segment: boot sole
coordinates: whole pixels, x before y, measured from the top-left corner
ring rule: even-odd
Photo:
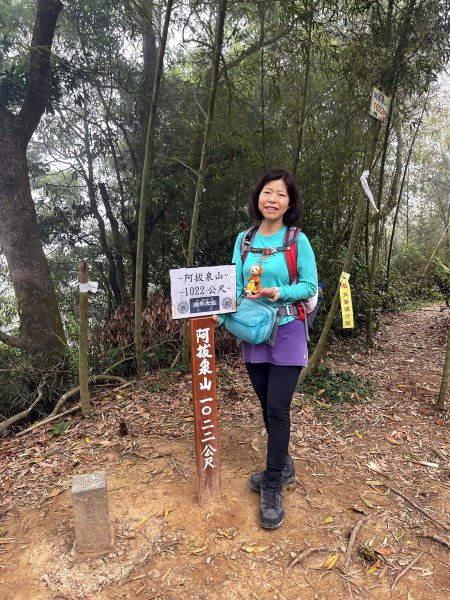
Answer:
[[[280,527],[284,520],[284,516],[283,519],[277,524],[263,524],[260,519],[260,524],[262,528],[272,530],[276,529]]]
[[[283,480],[283,487],[289,484],[291,484],[295,482],[296,477],[295,473],[294,475],[288,478]],[[260,493],[260,485],[258,485],[256,486],[251,483],[250,484],[250,489],[255,492]]]

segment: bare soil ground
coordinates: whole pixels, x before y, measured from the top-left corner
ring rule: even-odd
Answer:
[[[330,361],[336,369],[350,370],[372,380],[377,393],[369,401],[361,398],[354,406],[327,408],[327,400],[297,394],[294,401],[291,449],[297,468],[298,481],[284,492],[286,517],[281,529],[267,532],[258,526],[259,496],[248,488],[248,476],[264,466],[265,435],[256,399],[239,360],[219,361],[219,385],[222,497],[220,504],[202,510],[196,503],[190,376],[158,374],[114,392],[105,390],[94,399],[94,420],[83,420],[78,414],[61,420],[68,428],[51,424],[18,438],[11,435],[0,441],[0,599],[5,600],[108,600],[131,598],[140,600],[311,599],[323,600],[360,599],[448,600],[450,596],[450,426],[448,410],[439,414],[431,407],[439,389],[449,313],[434,305],[414,312],[386,316],[372,351],[356,338],[333,345]],[[109,555],[99,559],[82,559],[75,553],[71,493],[71,476],[106,469],[114,549]],[[120,420],[127,422],[128,435],[119,436]]]

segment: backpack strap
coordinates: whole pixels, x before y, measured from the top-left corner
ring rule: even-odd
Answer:
[[[242,263],[243,266],[251,247],[251,245],[259,225],[256,224],[245,230],[241,243],[240,251]]]
[[[297,279],[297,242],[298,236],[301,230],[298,227],[292,226],[287,229],[285,234],[284,245],[286,246],[286,250],[284,254],[289,275],[291,286]]]

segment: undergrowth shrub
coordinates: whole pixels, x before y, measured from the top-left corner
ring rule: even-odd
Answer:
[[[170,367],[182,346],[182,330],[183,320],[173,320],[170,299],[158,290],[142,306],[142,317],[143,325],[142,336],[145,362],[148,369],[153,370]],[[121,306],[116,310],[112,318],[103,329],[90,333],[90,352],[94,370],[99,373],[117,363],[113,373],[127,376],[135,373],[134,357],[134,303],[129,303]],[[215,334],[216,348],[216,356],[220,356],[236,350],[236,343],[233,337],[221,327]]]
[[[325,365],[321,365],[316,373],[308,375],[302,384],[300,391],[311,396],[322,405],[340,405],[347,404],[354,405],[360,402],[369,400],[372,396],[373,390],[371,382],[349,371],[336,371]]]
[[[46,370],[47,366],[39,367],[39,360],[16,349],[5,346],[0,346],[0,420],[4,420],[28,409],[37,397],[39,384],[44,383],[43,396],[30,415],[28,420],[37,419],[48,414],[53,409],[55,400],[61,394],[68,380],[68,374],[65,366],[59,365],[55,366],[53,370]],[[43,360],[42,365],[48,365]]]

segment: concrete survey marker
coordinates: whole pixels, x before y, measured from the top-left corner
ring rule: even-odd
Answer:
[[[76,547],[77,553],[99,555],[111,550],[111,540],[109,520],[106,475],[104,470],[90,474],[74,476],[72,484],[72,497],[74,513]]]

